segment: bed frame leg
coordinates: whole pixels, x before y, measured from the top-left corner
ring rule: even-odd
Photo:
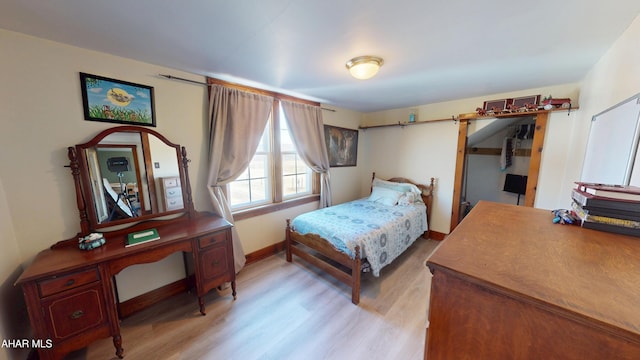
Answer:
[[[360,299],[360,287],[361,273],[362,271],[361,266],[360,251],[360,247],[356,245],[355,250],[355,255],[353,263],[353,268],[351,269],[352,283],[351,288],[352,286],[352,303],[358,306]]]
[[[285,240],[286,260],[288,262],[292,262],[291,244],[291,240],[290,236],[291,228],[290,219],[286,219],[286,235]]]

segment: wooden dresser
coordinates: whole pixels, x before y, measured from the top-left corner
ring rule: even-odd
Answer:
[[[165,177],[160,180],[161,184],[162,194],[162,203],[165,211],[170,211],[178,209],[182,209],[184,206],[184,201],[182,195],[182,189],[180,179],[179,177]]]
[[[50,340],[53,347],[38,349],[41,359],[59,359],[69,352],[84,347],[96,339],[112,336],[117,356],[122,357],[123,351],[115,293],[112,277],[130,265],[154,262],[178,251],[191,254],[195,268],[195,285],[201,314],[205,315],[205,306],[202,298],[209,290],[231,281],[232,297],[236,298],[235,275],[231,237],[231,224],[218,216],[201,214],[192,219],[186,217],[153,226],[153,223],[147,223],[121,231],[105,234],[106,244],[96,249],[86,251],[78,249],[77,245],[44,250],[37,255],[33,262],[23,273],[16,282],[22,286],[35,338],[45,343]],[[125,248],[126,233],[151,227],[157,228],[161,239]]]
[[[617,235],[574,226],[553,224],[551,211],[481,201],[428,260],[427,265],[433,274],[424,358],[429,360],[448,359],[640,359],[640,238]]]

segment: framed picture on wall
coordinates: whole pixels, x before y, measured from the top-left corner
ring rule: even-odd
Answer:
[[[540,103],[540,95],[534,95],[530,96],[514,98],[512,104],[517,107],[520,108],[526,106],[527,104],[532,105],[539,105]]]
[[[493,110],[495,109],[501,111],[506,109],[508,105],[512,104],[512,99],[499,99],[501,100],[497,100],[485,101],[483,104],[483,109],[489,111],[489,110]]]
[[[330,167],[336,167],[357,166],[358,130],[344,128],[327,125],[324,125],[325,140],[329,157]]]
[[[80,73],[80,78],[85,120],[108,122],[133,125],[156,126],[154,103],[154,88],[149,86],[84,73]]]

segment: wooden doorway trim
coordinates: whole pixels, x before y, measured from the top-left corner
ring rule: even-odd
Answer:
[[[536,115],[535,130],[532,142],[532,148],[530,161],[524,206],[529,207],[534,207],[537,189],[539,173],[544,141],[547,125],[549,113],[541,113]]]
[[[529,207],[533,207],[535,202],[538,180],[544,141],[549,114],[549,112],[539,112],[535,114],[535,127],[534,136],[532,142],[532,147],[525,198],[524,206]],[[454,183],[452,206],[452,213],[450,225],[450,232],[458,225],[460,215],[460,207],[461,197],[465,167],[467,136],[469,121],[474,119],[460,119],[459,128]],[[531,116],[531,114],[524,113],[521,115],[514,115],[510,117],[520,117]],[[460,115],[461,118],[465,115]]]
[[[463,178],[465,171],[465,162],[467,139],[469,120],[465,119],[464,120],[460,120],[457,147],[457,151],[455,171],[452,207],[452,213],[450,227],[450,232],[457,226],[460,215],[460,205],[463,182]]]

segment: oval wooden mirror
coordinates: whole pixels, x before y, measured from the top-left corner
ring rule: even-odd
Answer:
[[[132,126],[118,126],[101,132],[88,142],[69,148],[69,157],[76,184],[82,231],[84,233],[117,225],[134,223],[167,215],[193,211],[187,165],[186,150],[168,140],[162,135],[148,128]]]

